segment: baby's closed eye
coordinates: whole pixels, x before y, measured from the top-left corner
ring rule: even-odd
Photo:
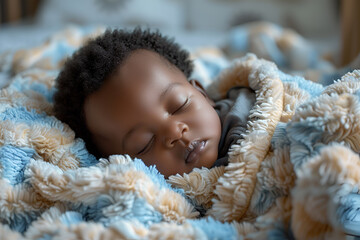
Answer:
[[[188,96],[185,101],[179,106],[176,108],[175,109],[171,114],[173,115],[182,111],[186,109],[190,103],[190,99]]]
[[[140,156],[145,154],[149,151],[150,151],[154,144],[155,140],[155,135],[153,135],[145,144],[141,149],[141,150],[137,152],[137,156],[138,155]]]

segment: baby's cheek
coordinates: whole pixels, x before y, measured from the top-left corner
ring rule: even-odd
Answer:
[[[205,113],[203,114],[204,118],[204,123],[203,121],[204,126],[213,137],[220,139],[221,131],[221,123],[220,119],[218,115],[214,109],[212,109]]]
[[[213,144],[211,150],[210,148],[206,157],[206,167],[210,168],[210,167],[214,165],[215,161],[217,160],[218,152],[218,143],[215,143]]]

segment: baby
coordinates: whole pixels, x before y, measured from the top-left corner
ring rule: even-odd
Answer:
[[[247,116],[256,99],[254,93],[246,88],[236,88],[229,91],[228,98],[215,103],[208,97],[204,89],[197,80],[189,79],[192,72],[192,64],[188,53],[170,39],[157,32],[137,28],[132,31],[118,30],[109,30],[79,49],[67,62],[57,79],[54,108],[56,117],[65,122],[74,130],[77,136],[84,139],[90,152],[99,157],[107,157],[113,154],[125,154],[142,159],[147,166],[154,165],[166,177],[179,173],[189,173],[195,168],[208,167],[227,164],[227,153],[229,148],[241,135],[246,129]]]

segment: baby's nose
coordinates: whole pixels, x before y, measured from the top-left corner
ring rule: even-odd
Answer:
[[[188,132],[189,128],[188,127],[185,123],[179,122],[176,123],[168,125],[170,126],[166,129],[165,130],[165,143],[166,147],[170,148],[174,147],[177,142],[178,142],[184,145],[184,147],[187,147],[190,143],[190,141],[185,138],[184,134]]]

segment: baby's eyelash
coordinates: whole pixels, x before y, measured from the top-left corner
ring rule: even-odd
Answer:
[[[181,110],[188,105],[189,101],[189,98],[187,98],[183,104],[171,114],[174,114]]]
[[[147,153],[152,147],[155,140],[155,136],[153,136],[143,149],[138,152],[137,154],[139,155],[143,155]]]

